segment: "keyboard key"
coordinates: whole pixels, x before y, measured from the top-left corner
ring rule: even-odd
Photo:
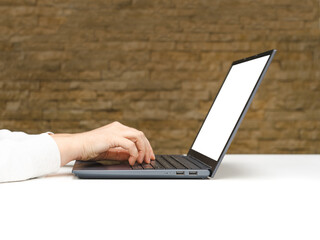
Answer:
[[[143,169],[143,168],[140,164],[136,163],[132,166],[131,165],[132,169],[136,170]]]
[[[160,161],[158,162],[166,169],[175,169],[175,167],[173,166],[163,158],[161,157],[163,156],[158,156],[160,155],[156,156],[156,161]]]
[[[155,169],[164,169],[164,167],[157,161],[153,161],[155,160],[151,161],[151,163],[150,163],[153,167]]]
[[[162,157],[172,165],[176,168],[179,169],[186,169],[186,167],[176,160],[171,156],[167,155],[169,156],[163,155]]]
[[[201,169],[198,166],[191,162],[185,157],[177,155],[173,155],[172,158],[173,158],[178,161],[178,162],[186,167],[186,168],[191,169]]]
[[[143,163],[142,166],[144,169],[153,169],[152,165],[151,164]]]

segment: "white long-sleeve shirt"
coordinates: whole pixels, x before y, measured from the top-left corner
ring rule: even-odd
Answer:
[[[21,132],[12,132],[8,130],[0,130],[0,182],[17,181],[45,175],[57,171],[60,166],[60,153],[57,145],[51,136],[46,133],[32,135]]]

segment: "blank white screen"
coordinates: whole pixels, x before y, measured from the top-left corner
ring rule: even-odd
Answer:
[[[232,67],[209,113],[191,149],[192,149],[214,160],[218,160],[235,126],[263,70],[270,56],[269,55],[263,57],[237,64]]]

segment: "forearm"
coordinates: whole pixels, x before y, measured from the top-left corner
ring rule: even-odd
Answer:
[[[18,140],[13,137],[11,132],[0,130],[2,135],[0,138],[0,182],[23,180],[44,175],[57,171],[60,165],[60,161],[59,150],[56,144],[48,134],[30,135],[26,135],[23,139],[19,138]]]

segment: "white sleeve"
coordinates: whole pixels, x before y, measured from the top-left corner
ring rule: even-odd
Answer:
[[[60,153],[57,145],[51,136],[46,133],[35,135],[31,135],[20,132],[13,132],[6,130],[0,130],[0,182],[15,181],[23,180],[40,176],[55,172],[60,168]]]

